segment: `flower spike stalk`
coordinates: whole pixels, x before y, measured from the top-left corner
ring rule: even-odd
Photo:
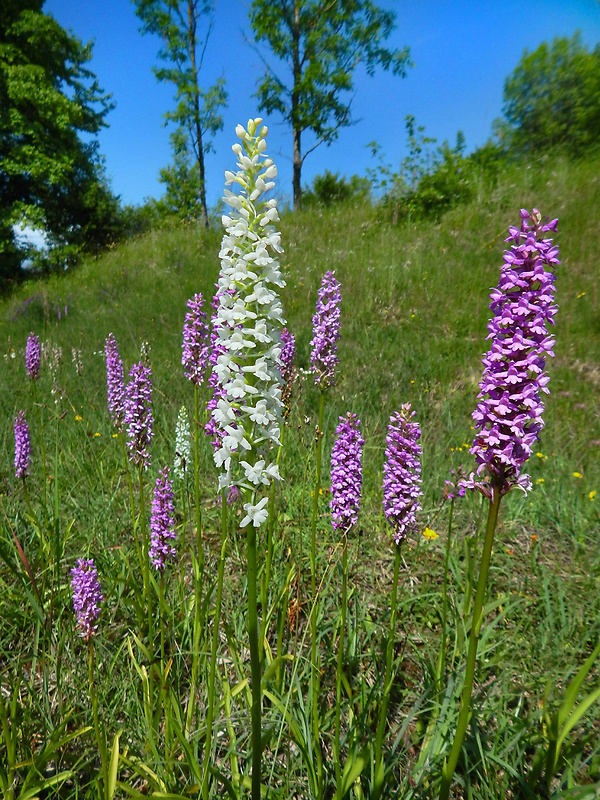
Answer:
[[[556,232],[557,219],[545,223],[535,207],[532,212],[521,209],[521,228],[509,228],[510,249],[505,251],[498,287],[492,291],[490,309],[494,315],[487,325],[492,346],[483,359],[484,368],[477,408],[473,415],[476,425],[476,433],[471,451],[479,466],[462,485],[478,491],[491,500],[479,574],[473,608],[465,677],[455,738],[442,774],[439,800],[447,800],[471,714],[470,704],[489,568],[500,501],[515,486],[527,492],[531,484],[529,476],[521,472],[543,427],[543,410],[542,393],[547,393],[548,376],[545,371],[545,355],[553,355],[554,340],[546,326],[553,325],[557,307],[554,303],[555,283],[554,265],[558,264],[558,249],[545,234]]]
[[[420,510],[421,484],[421,461],[422,451],[420,443],[421,431],[419,423],[413,420],[415,413],[409,402],[400,406],[400,411],[390,415],[383,468],[383,506],[385,515],[392,529],[392,539],[395,545],[395,555],[391,603],[390,628],[385,647],[385,676],[376,737],[374,774],[372,794],[373,800],[379,798],[384,787],[385,773],[383,754],[383,743],[391,687],[400,556],[400,545],[417,526],[417,514]]]
[[[257,587],[257,530],[268,518],[266,490],[274,480],[280,479],[278,466],[273,452],[280,444],[282,413],[280,362],[281,352],[281,330],[285,321],[277,290],[285,285],[276,255],[282,251],[279,234],[274,225],[279,219],[276,200],[264,197],[273,187],[277,170],[272,160],[265,155],[267,129],[258,118],[249,120],[246,128],[238,124],[236,131],[239,141],[231,147],[238,159],[236,172],[225,172],[226,186],[238,186],[238,193],[225,189],[224,201],[232,210],[221,218],[225,229],[220,253],[221,265],[218,288],[219,303],[215,324],[220,352],[213,370],[223,393],[211,413],[220,430],[220,445],[214,454],[215,463],[220,470],[219,488],[224,492],[234,486],[242,491],[244,514],[239,526],[247,529],[248,629],[251,659],[252,697],[252,799],[260,800],[261,762],[261,669],[258,632]],[[213,706],[209,702],[203,795],[207,798],[207,779]],[[225,521],[222,534],[225,540]]]
[[[360,421],[355,414],[349,413],[344,417],[340,417],[331,456],[331,496],[330,507],[332,514],[332,526],[342,537],[342,586],[340,602],[341,608],[341,616],[336,671],[336,693],[333,747],[336,778],[336,799],[342,800],[343,790],[340,750],[340,737],[341,717],[340,713],[343,664],[345,644],[348,576],[348,548],[347,535],[349,530],[357,524],[362,485],[362,455],[364,440],[360,433]]]
[[[98,621],[101,611],[101,604],[104,600],[103,594],[94,560],[79,558],[71,572],[71,583],[73,606],[77,616],[77,621],[81,636],[85,638],[88,645],[88,687],[92,709],[95,734],[101,759],[102,771],[102,779],[105,791],[108,792],[108,766],[105,735],[101,730],[98,709],[98,699],[94,681],[94,658],[93,637],[96,633],[98,626]]]
[[[316,467],[311,520],[311,551],[310,555],[312,608],[311,617],[312,710],[313,739],[317,764],[317,779],[319,795],[323,793],[323,771],[318,708],[320,675],[319,652],[317,645],[317,627],[319,608],[317,589],[316,558],[316,533],[319,499],[321,487],[322,447],[325,401],[326,392],[335,382],[335,367],[338,362],[337,343],[340,337],[341,298],[340,283],[336,280],[334,271],[328,271],[323,277],[318,293],[313,323],[313,335],[310,362],[316,386],[320,389],[318,422],[315,436],[316,452]]]

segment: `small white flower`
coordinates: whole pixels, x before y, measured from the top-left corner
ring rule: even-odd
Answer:
[[[240,521],[240,527],[246,527],[251,522],[256,529],[268,518],[268,512],[265,507],[268,501],[268,496],[266,496],[260,500],[258,504],[254,505],[251,503],[244,503],[243,507],[246,512],[246,516]]]

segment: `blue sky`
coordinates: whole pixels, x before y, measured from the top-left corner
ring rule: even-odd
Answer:
[[[468,151],[484,143],[489,136],[493,119],[501,114],[504,79],[514,70],[525,48],[533,50],[543,41],[580,31],[589,48],[600,41],[600,2],[596,0],[546,0],[527,3],[517,0],[380,0],[379,5],[397,12],[397,28],[387,43],[390,48],[409,46],[414,66],[403,80],[379,71],[373,79],[358,73],[352,107],[356,124],[341,131],[338,140],[329,147],[321,146],[307,158],[303,171],[303,185],[326,169],[348,175],[363,175],[376,164],[367,145],[374,140],[379,143],[384,160],[396,169],[406,154],[405,115],[412,114],[428,135],[454,143],[458,129],[464,131]],[[171,161],[169,127],[163,127],[163,114],[174,105],[171,86],[157,82],[152,72],[159,44],[155,36],[141,36],[133,4],[127,0],[47,0],[43,9],[85,42],[94,40],[93,59],[89,65],[104,90],[112,93],[117,106],[107,117],[108,127],[98,136],[113,189],[125,203],[140,203],[148,196],[160,197],[159,170]],[[206,88],[223,75],[230,98],[224,114],[224,129],[214,138],[214,151],[206,156],[208,205],[214,205],[222,193],[224,171],[233,167],[235,158],[231,151],[237,124],[258,115],[255,85],[264,68],[260,55],[245,41],[251,36],[247,19],[249,0],[216,0],[214,24],[201,75],[201,85]],[[263,117],[269,126],[268,149],[279,167],[278,194],[288,199],[291,195],[291,134],[279,116]]]

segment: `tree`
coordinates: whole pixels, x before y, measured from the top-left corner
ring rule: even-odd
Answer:
[[[381,46],[395,28],[395,12],[380,9],[368,0],[251,0],[250,22],[257,43],[266,42],[278,61],[277,67],[266,64],[265,75],[259,80],[257,95],[260,107],[268,113],[279,112],[291,128],[293,135],[293,187],[294,209],[301,205],[301,171],[305,158],[321,143],[329,144],[337,138],[339,129],[352,123],[350,108],[354,73],[359,64],[364,65],[368,74],[372,76],[377,65],[403,77],[410,63],[408,47],[397,51]],[[316,141],[303,153],[302,136],[309,131],[313,133]]]
[[[198,31],[200,18],[213,10],[211,0],[133,0],[137,16],[144,22],[141,31],[158,35],[163,43],[157,57],[171,66],[152,69],[158,80],[172,82],[176,88],[176,109],[165,114],[166,123],[173,122],[178,126],[171,138],[174,152],[174,165],[161,172],[161,179],[167,186],[167,191],[175,188],[173,180],[187,182],[177,187],[179,198],[186,197],[185,206],[177,205],[179,216],[199,218],[204,226],[208,226],[208,216],[206,203],[205,156],[212,149],[210,137],[224,126],[219,109],[226,105],[227,96],[224,79],[219,79],[212,87],[205,91],[200,88],[199,77],[206,47],[213,23],[208,25],[205,37],[199,38]]]
[[[92,188],[110,193],[102,175],[96,140],[82,142],[80,134],[96,134],[105,124],[104,117],[112,107],[109,95],[102,92],[93,73],[85,66],[92,57],[92,44],[83,45],[78,39],[61,28],[55,20],[41,11],[43,0],[4,0],[0,39],[0,276],[11,279],[17,275],[22,257],[12,226],[19,225],[45,229],[52,236],[68,242],[82,235],[77,216],[85,206],[93,216]]]
[[[591,52],[582,44],[580,32],[576,32],[572,38],[555,38],[550,45],[545,41],[533,52],[525,51],[516,69],[506,80],[504,88],[504,114],[508,124],[509,145],[515,152],[523,154],[542,153],[554,148],[560,148],[575,156],[598,143],[600,135],[600,45]]]

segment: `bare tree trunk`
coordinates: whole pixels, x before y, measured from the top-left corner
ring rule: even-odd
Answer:
[[[301,131],[294,129],[293,134],[293,210],[299,210],[302,205],[301,172],[302,165],[301,148]]]
[[[300,122],[298,118],[299,96],[299,85],[301,77],[300,54],[299,50],[300,36],[300,10],[298,0],[294,4],[294,22],[292,33],[293,77],[294,82],[291,99],[291,114],[293,133],[293,210],[299,210],[302,204],[301,171],[303,162],[301,148],[301,133]]]
[[[206,202],[205,171],[201,124],[200,119],[199,96],[198,76],[196,64],[196,37],[197,15],[197,0],[188,0],[188,28],[190,53],[193,81],[194,124],[197,146],[196,154],[199,172],[200,184],[200,220],[203,227],[208,227],[208,216]]]

